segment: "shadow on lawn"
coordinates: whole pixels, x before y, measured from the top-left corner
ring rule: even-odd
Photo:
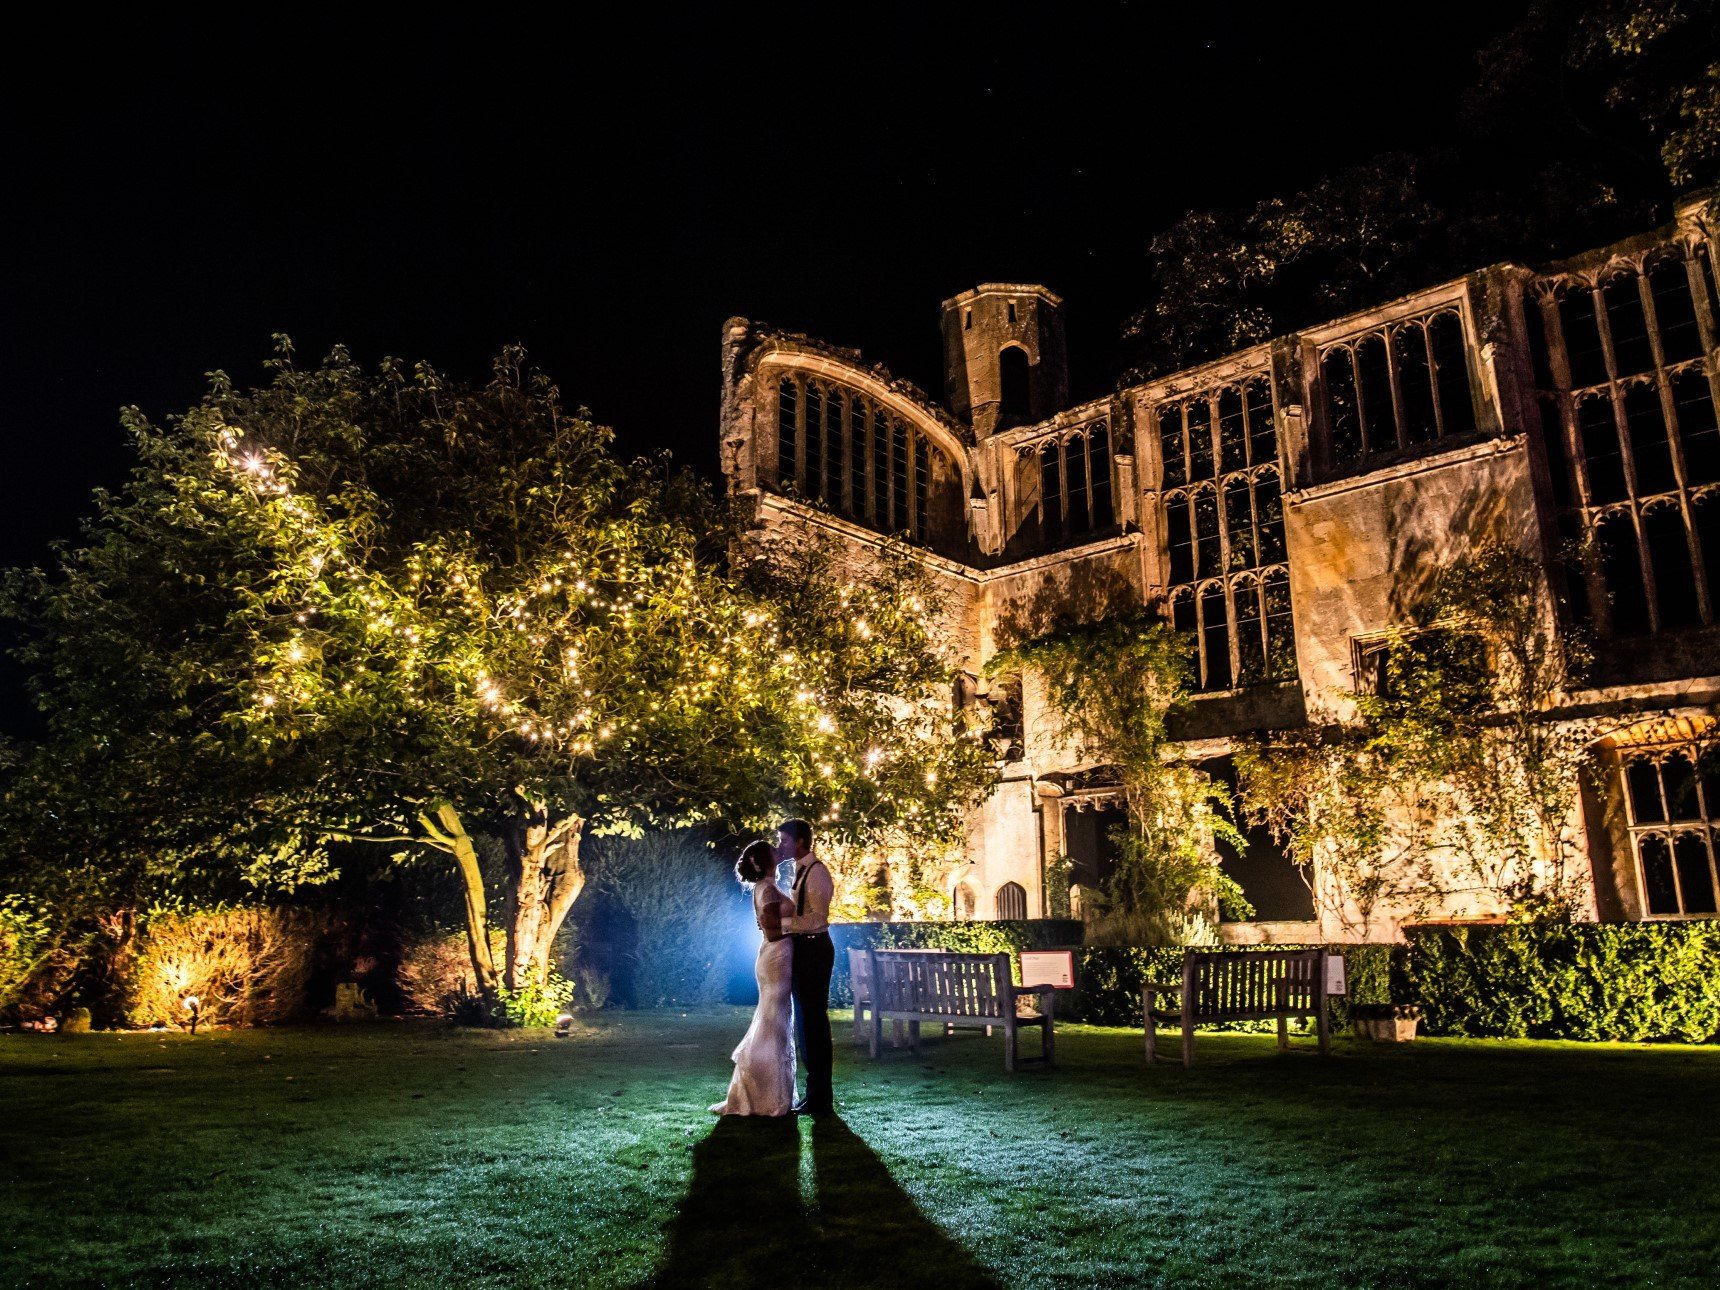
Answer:
[[[810,1138],[814,1193],[810,1204],[803,1204],[800,1183],[801,1129],[792,1117],[779,1120],[724,1117],[694,1150],[692,1180],[670,1232],[668,1257],[648,1284],[659,1287],[753,1285],[774,1281],[825,1286],[880,1286],[995,1287],[999,1284],[956,1242],[925,1217],[863,1140],[834,1116],[812,1120]]]

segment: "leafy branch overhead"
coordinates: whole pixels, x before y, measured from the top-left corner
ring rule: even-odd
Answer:
[[[339,350],[315,370],[299,369],[284,341],[264,387],[241,391],[219,375],[204,401],[163,430],[131,416],[143,463],[56,574],[15,581],[12,610],[27,621],[55,734],[10,786],[12,807],[76,798],[67,777],[118,742],[132,756],[126,775],[155,788],[137,805],[149,855],[175,854],[215,883],[293,886],[328,874],[333,844],[363,842],[448,855],[462,880],[474,973],[481,992],[542,990],[554,935],[586,882],[579,851],[583,837],[702,822],[722,831],[761,827],[784,809],[815,811],[830,829],[856,836],[910,819],[942,837],[994,774],[978,740],[951,729],[946,709],[951,665],[927,628],[937,609],[923,578],[892,552],[867,572],[755,549],[704,485],[657,462],[616,460],[610,431],[563,407],[557,389],[515,349],[500,355],[486,384],[470,386],[390,361],[367,373]],[[492,951],[488,838],[501,842],[502,960]],[[111,807],[87,812],[85,846],[130,847]],[[947,700],[942,722],[932,719],[938,686]]]

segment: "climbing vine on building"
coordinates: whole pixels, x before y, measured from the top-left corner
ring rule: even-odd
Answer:
[[[1020,670],[1034,675],[1056,723],[1055,735],[1082,763],[1113,767],[1123,791],[1127,821],[1113,833],[1119,861],[1107,887],[1100,933],[1157,943],[1210,940],[1219,907],[1239,917],[1252,912],[1235,881],[1222,871],[1216,840],[1241,850],[1247,845],[1230,817],[1230,795],[1224,785],[1176,756],[1168,728],[1169,717],[1190,703],[1190,671],[1186,640],[1156,616],[1143,614],[1093,625],[1065,628],[1001,651],[987,665],[993,675]]]

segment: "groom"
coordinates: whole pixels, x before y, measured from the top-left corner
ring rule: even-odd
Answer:
[[[794,937],[791,984],[799,1059],[806,1072],[806,1096],[794,1104],[795,1113],[817,1115],[833,1113],[832,1075],[833,1049],[828,1012],[834,950],[827,923],[833,891],[832,875],[812,850],[813,833],[808,821],[791,818],[778,825],[778,862],[794,861],[795,871],[791,893],[794,909],[783,930]]]

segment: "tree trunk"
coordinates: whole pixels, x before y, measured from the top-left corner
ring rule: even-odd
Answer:
[[[492,1002],[496,999],[499,979],[490,944],[487,900],[482,872],[474,844],[454,807],[446,802],[434,807],[434,820],[428,815],[419,815],[420,823],[438,846],[451,853],[462,881],[466,930],[477,992],[484,1000]]]
[[[553,942],[586,881],[578,856],[584,820],[573,816],[552,823],[538,815],[509,831],[511,893],[504,979],[508,991],[546,984],[551,967]]]

